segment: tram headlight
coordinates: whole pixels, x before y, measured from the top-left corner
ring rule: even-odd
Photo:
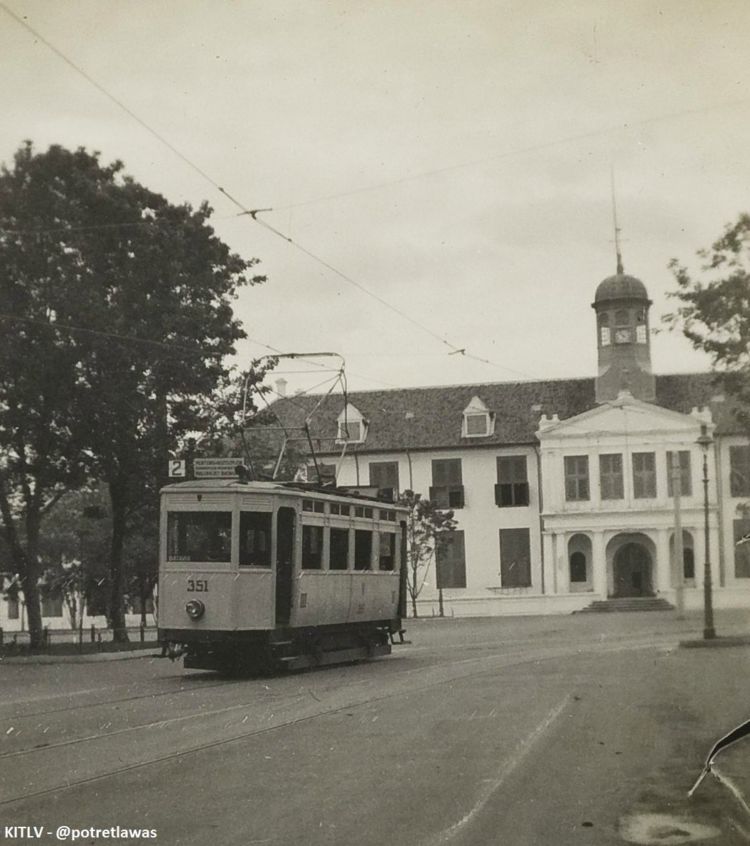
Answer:
[[[196,599],[192,599],[187,602],[185,608],[186,612],[191,619],[195,621],[199,620],[205,612],[205,607],[203,601]]]

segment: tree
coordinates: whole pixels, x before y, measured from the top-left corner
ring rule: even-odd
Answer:
[[[230,251],[209,226],[210,206],[175,205],[124,175],[120,161],[102,166],[98,154],[54,146],[37,155],[29,142],[16,153],[14,170],[4,170],[0,179],[1,262],[14,262],[1,281],[14,328],[21,328],[31,348],[37,341],[54,359],[48,379],[56,392],[52,433],[59,432],[61,441],[34,462],[32,491],[46,492],[40,505],[34,504],[30,538],[38,536],[39,513],[63,489],[81,481],[84,472],[104,480],[109,490],[111,518],[108,619],[116,640],[127,639],[124,625],[126,577],[123,555],[129,524],[144,507],[154,508],[158,487],[164,482],[170,445],[199,424],[201,402],[227,373],[224,361],[245,334],[231,307],[241,285],[261,283],[264,277],[248,275],[256,260],[245,260]],[[19,406],[17,431],[24,431],[46,409],[40,384],[43,367],[38,353],[29,367],[18,354],[14,364],[30,387],[28,403]],[[23,478],[7,475],[0,496],[6,531],[19,519],[19,498],[24,496]],[[10,402],[0,393],[0,415],[7,417]],[[32,570],[17,551],[21,568]]]
[[[57,222],[54,207],[48,206],[48,195],[57,189],[51,180],[46,191],[22,171],[31,151],[27,146],[15,157],[20,166],[15,173],[4,169],[0,174],[0,295],[2,327],[0,334],[0,530],[14,571],[24,594],[32,647],[41,645],[42,623],[38,584],[43,573],[38,553],[42,520],[66,491],[84,482],[87,460],[83,447],[79,413],[85,392],[75,372],[79,355],[69,336],[55,325],[55,317],[65,296],[66,280],[79,274],[77,257],[67,250],[63,239],[37,234],[43,220],[51,227]]]
[[[741,214],[736,222],[726,226],[724,232],[710,248],[697,251],[703,280],[694,278],[686,267],[675,258],[669,264],[679,287],[670,295],[679,301],[678,309],[664,318],[671,327],[680,329],[694,347],[710,355],[713,368],[720,376],[725,387],[737,404],[737,415],[746,427],[750,427],[750,214]]]
[[[426,582],[431,564],[439,549],[450,543],[449,533],[455,530],[457,524],[454,518],[454,512],[439,509],[435,504],[408,489],[401,496],[399,504],[410,509],[407,521],[407,588],[411,600],[413,617],[418,617],[417,600]]]

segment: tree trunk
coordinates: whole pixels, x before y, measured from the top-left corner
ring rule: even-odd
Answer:
[[[112,532],[110,550],[110,590],[108,614],[108,621],[113,633],[113,640],[117,643],[124,643],[129,641],[126,627],[125,614],[125,599],[124,595],[125,577],[123,555],[126,526],[126,519],[125,515],[126,503],[116,484],[110,483],[109,488],[112,512]]]
[[[35,649],[43,647],[43,623],[40,598],[40,593],[38,584],[41,576],[41,567],[38,553],[41,518],[37,507],[29,505],[26,521],[26,544],[23,552],[24,564],[23,569],[19,570],[21,577],[21,582],[24,593],[30,637],[30,646]]]
[[[0,475],[0,524],[4,529],[4,539],[10,551],[13,570],[19,579],[27,612],[31,648],[41,648],[43,639],[43,627],[38,582],[41,574],[38,553],[39,528],[41,520],[38,503],[31,498],[27,498],[25,519],[26,533],[25,545],[21,540],[11,508],[5,480]]]
[[[146,616],[146,603],[147,599],[146,586],[146,580],[142,575],[139,580],[139,587],[141,610],[141,627],[145,628],[147,623]]]
[[[43,645],[43,624],[38,583],[39,576],[38,565],[34,566],[26,560],[24,570],[20,578],[21,587],[23,592],[30,638],[30,645],[32,649],[40,649]]]

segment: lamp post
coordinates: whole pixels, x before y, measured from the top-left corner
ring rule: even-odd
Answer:
[[[701,434],[697,441],[703,452],[704,517],[705,539],[704,574],[704,629],[703,633],[704,639],[712,639],[716,637],[713,618],[712,595],[712,581],[709,546],[709,508],[708,485],[708,451],[714,440],[708,433],[707,424],[701,424]]]
[[[684,584],[684,550],[681,517],[681,476],[680,453],[677,449],[671,452],[671,478],[674,503],[674,539],[673,548],[674,562],[673,569],[675,581],[675,590],[678,619],[684,619],[685,613]]]

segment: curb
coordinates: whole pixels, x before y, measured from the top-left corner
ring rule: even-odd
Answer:
[[[160,652],[149,649],[96,653],[85,655],[34,655],[24,656],[0,657],[0,667],[5,664],[12,664],[16,665],[33,664],[46,665],[64,663],[91,663],[108,661],[129,660],[141,658],[162,658]],[[158,650],[158,646],[153,647]]]
[[[739,636],[719,636],[709,639],[702,639],[679,641],[679,647],[689,649],[734,647],[750,645],[750,636],[745,635]]]

